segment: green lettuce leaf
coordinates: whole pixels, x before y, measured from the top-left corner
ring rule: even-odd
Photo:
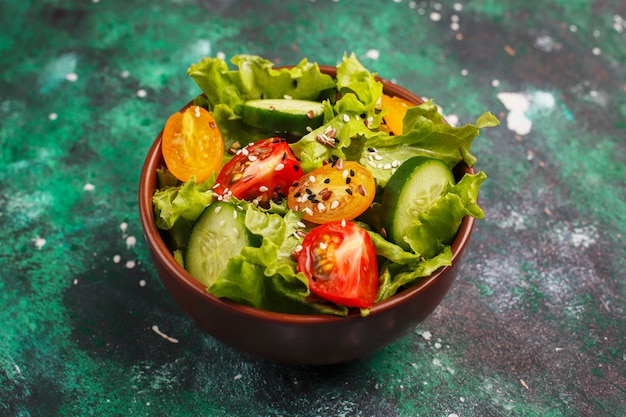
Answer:
[[[434,257],[441,249],[441,245],[450,245],[456,235],[463,218],[467,215],[477,218],[484,218],[484,213],[477,203],[478,192],[480,185],[486,178],[485,173],[481,171],[473,175],[467,174],[456,184],[448,186],[441,197],[435,201],[429,209],[417,215],[414,222],[407,230],[405,240],[414,252],[420,254],[425,258]]]
[[[197,184],[194,177],[183,184],[175,186],[169,185],[155,191],[152,200],[154,208],[157,227],[166,230],[170,230],[179,219],[183,219],[193,223],[202,212],[214,199],[212,188],[215,182],[216,174],[212,174],[207,180]],[[167,175],[162,173],[158,177],[164,177]]]
[[[244,201],[237,202],[246,211],[245,222],[246,228],[252,233],[258,235],[262,238],[260,247],[244,247],[240,255],[229,259],[226,268],[207,291],[213,295],[230,299],[237,302],[270,311],[304,314],[322,314],[347,315],[347,309],[324,301],[310,293],[306,277],[297,270],[297,264],[291,255],[302,239],[295,234],[303,214],[288,211],[284,217],[269,210],[263,209]]]
[[[441,267],[451,265],[452,253],[450,246],[444,246],[439,254],[430,259],[413,264],[404,265],[391,262],[387,262],[383,264],[379,278],[379,288],[375,302],[380,302],[396,294],[403,288],[413,284],[422,278],[429,276]]]
[[[443,160],[451,169],[462,161],[471,167],[476,161],[475,156],[471,154],[470,149],[474,139],[479,135],[481,128],[496,126],[500,123],[491,113],[486,113],[479,117],[476,124],[469,124],[459,127],[454,127],[444,122],[443,116],[439,112],[437,107],[431,100],[427,102],[409,109],[404,119],[403,135],[392,136],[386,135],[369,136],[366,142],[366,148],[360,158],[360,162],[371,170],[379,185],[384,187],[393,173],[393,167],[398,166],[406,160],[414,156],[423,156]]]

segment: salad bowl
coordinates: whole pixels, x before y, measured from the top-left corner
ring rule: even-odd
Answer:
[[[139,190],[139,210],[145,237],[156,269],[164,285],[175,301],[190,318],[202,329],[220,341],[239,350],[273,362],[302,365],[322,365],[345,362],[376,352],[393,343],[414,329],[434,311],[452,287],[462,261],[463,253],[470,239],[475,221],[470,215],[464,218],[451,246],[452,254],[451,265],[442,267],[432,274],[393,296],[372,306],[368,315],[364,316],[357,309],[346,316],[289,314],[266,311],[207,294],[206,286],[194,278],[176,260],[168,248],[156,223],[152,200],[157,184],[157,169],[164,165],[162,151],[161,132],[154,141],[147,155],[141,174]],[[424,102],[419,96],[385,79],[378,78],[386,94],[402,98],[417,104]],[[466,173],[473,174],[474,170],[461,163],[454,170],[457,179]],[[336,76],[336,67],[320,66],[320,71],[331,76]]]

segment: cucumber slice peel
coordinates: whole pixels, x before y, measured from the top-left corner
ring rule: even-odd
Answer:
[[[209,287],[214,283],[220,273],[225,270],[229,258],[239,255],[243,247],[253,245],[253,236],[245,226],[245,213],[230,203],[217,201],[207,207],[197,220],[190,234],[184,257],[184,265],[188,272],[199,281]]]
[[[406,250],[411,250],[408,244],[404,239],[407,229],[415,223],[415,218],[421,213],[427,210],[440,197],[448,184],[454,184],[455,180],[452,172],[445,163],[441,160],[418,156],[409,159],[402,164],[391,177],[385,188],[381,203],[381,226],[385,231],[388,239]]]
[[[244,122],[250,126],[277,132],[289,132],[299,134],[304,134],[309,129],[315,129],[322,125],[323,121],[323,103],[315,101],[294,99],[254,99],[244,103],[242,109],[242,118]]]

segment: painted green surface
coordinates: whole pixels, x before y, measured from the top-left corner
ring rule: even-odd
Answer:
[[[626,416],[626,287],[624,283],[626,219],[626,6],[621,1],[489,1],[457,2],[309,0],[297,1],[12,1],[0,2],[0,218],[4,231],[0,244],[0,416],[64,415],[289,416]],[[383,351],[348,364],[316,369],[266,363],[228,348],[197,329],[175,305],[159,281],[142,238],[136,201],[139,174],[146,151],[167,117],[198,93],[185,68],[205,55],[249,53],[262,55],[280,64],[294,63],[303,58],[333,65],[345,51],[354,51],[369,68],[421,95],[434,98],[448,117],[465,124],[487,109],[502,118],[502,127],[487,131],[474,143],[479,167],[489,174],[480,198],[487,215],[478,225],[455,288],[425,324]],[[528,134],[517,135],[506,126],[508,110],[498,96],[510,91],[531,102],[525,115],[533,124]],[[152,326],[179,342],[175,343],[158,335]]]

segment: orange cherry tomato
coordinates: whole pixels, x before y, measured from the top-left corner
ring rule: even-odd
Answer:
[[[326,300],[350,307],[369,308],[374,302],[377,294],[379,282],[378,268],[375,249],[367,232],[353,222],[337,221],[318,226],[311,230],[305,237],[302,243],[302,249],[298,255],[298,269],[306,276],[311,291]]]
[[[374,200],[376,189],[374,177],[368,169],[357,162],[337,159],[305,174],[290,187],[288,195],[288,207],[295,211],[305,210],[304,220],[319,224],[340,220],[352,220],[367,210]]]
[[[185,182],[194,176],[197,182],[205,181],[213,172],[219,171],[223,159],[224,145],[221,134],[213,117],[207,110],[199,106],[190,106],[186,110],[175,113],[166,122],[162,136],[162,153],[168,169],[176,178]]]
[[[415,104],[405,99],[395,96],[393,97],[383,94],[381,100],[381,106],[382,110],[387,109],[387,113],[383,116],[384,121],[391,132],[395,135],[401,135],[403,132],[403,120],[409,107],[414,107]]]

